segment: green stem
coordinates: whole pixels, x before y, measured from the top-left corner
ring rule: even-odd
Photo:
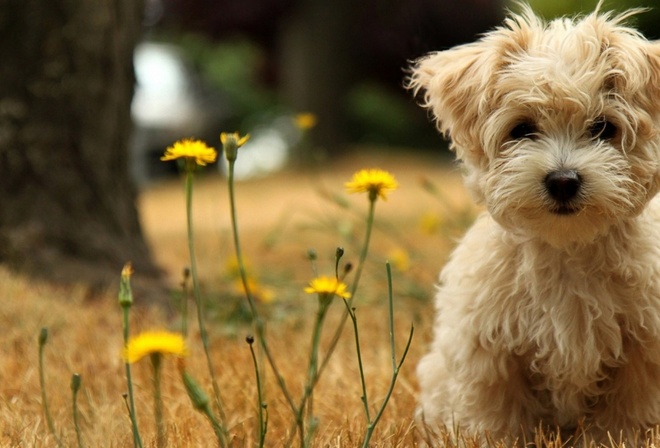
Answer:
[[[195,409],[201,412],[203,412],[211,424],[218,440],[218,446],[221,447],[225,446],[225,441],[227,434],[224,426],[220,424],[213,413],[209,404],[209,399],[207,395],[201,387],[196,382],[185,370],[183,363],[179,363],[179,368],[184,386]]]
[[[309,360],[307,383],[306,384],[304,394],[299,407],[299,419],[301,419],[305,409],[307,409],[308,423],[313,417],[313,393],[316,382],[316,378],[318,373],[318,355],[322,330],[323,325],[332,297],[319,297],[319,309],[313,331],[311,348]]]
[[[308,446],[311,441],[313,433],[316,427],[316,422],[313,417],[313,392],[319,378],[318,369],[318,355],[323,324],[331,302],[334,297],[319,297],[319,308],[312,335],[312,340],[309,359],[308,374],[307,381],[295,415],[294,427],[291,431],[292,436],[296,427],[303,446]],[[307,410],[308,431],[306,436],[303,416]],[[290,436],[288,445],[290,445],[292,439]]]
[[[206,405],[201,411],[206,415],[208,419],[211,424],[218,441],[219,446],[224,446],[225,442],[224,441],[226,437],[226,432],[224,428],[216,418],[208,405]]]
[[[352,306],[362,273],[367,256],[374,222],[376,198],[369,197],[369,208],[367,217],[364,243],[362,247],[351,290],[351,296],[347,303],[347,308],[343,314],[333,337],[328,347],[324,360],[319,369],[317,377],[318,378],[327,365],[338,343],[344,328],[346,321],[349,316],[349,310]]]
[[[193,229],[192,208],[193,186],[193,179],[194,161],[186,160],[186,185],[185,183],[186,198],[187,235],[194,297],[196,303],[198,323],[201,338],[214,393],[215,404],[223,422],[225,421],[225,417],[220,397],[220,392],[215,373],[209,347],[208,335],[205,324],[204,315],[204,306],[201,295],[197,270]],[[227,434],[224,435],[223,447],[225,444]]]
[[[161,381],[162,371],[161,367],[162,361],[162,354],[155,352],[150,355],[150,357],[153,369],[154,404],[154,413],[157,432],[157,444],[158,448],[165,448],[167,445],[167,440],[163,410],[163,403],[161,391]]]
[[[130,364],[125,361],[125,367],[127,382],[129,406],[129,417],[131,421],[134,445],[135,448],[142,448],[143,446],[138,427],[134,397]],[[130,306],[122,306],[123,324],[123,332],[124,346],[128,345],[128,341],[130,332],[130,325],[129,314]]]
[[[302,411],[300,407],[297,407],[286,385],[284,378],[281,373],[270,350],[265,336],[264,323],[260,316],[251,293],[244,263],[239,235],[235,194],[235,184],[234,177],[235,159],[228,157],[228,187],[230,207],[230,215],[232,227],[232,232],[239,272],[249,307],[253,317],[256,338],[275,376],[277,383],[291,410],[296,420],[295,424],[300,430],[299,417]],[[300,431],[301,441],[304,436],[304,431]]]
[[[275,360],[270,351],[264,333],[264,324],[259,314],[250,290],[241,247],[238,228],[236,204],[235,197],[235,187],[234,174],[235,160],[228,160],[228,185],[232,230],[236,256],[241,279],[251,313],[253,317],[255,328],[255,335],[276,377],[277,383],[289,405],[293,413],[296,414],[297,410],[295,403],[277,366]]]
[[[58,446],[62,448],[63,444],[57,434],[49,408],[46,391],[43,356],[44,348],[46,344],[48,336],[48,328],[42,328],[40,332],[38,340],[39,342],[39,376],[42,400],[42,404],[48,427],[50,432],[55,439]]]
[[[338,344],[345,324],[350,314],[349,312],[357,290],[367,256],[374,222],[376,197],[369,197],[369,207],[366,222],[366,226],[364,243],[362,247],[354,280],[351,290],[351,298],[346,303],[347,308],[341,317],[337,328],[330,342],[324,358],[310,384],[312,390],[319,380]],[[294,405],[292,408],[296,416],[301,413],[307,398],[304,394],[300,406],[296,409]],[[338,272],[338,259],[336,260],[336,272]],[[300,425],[297,420],[296,423],[300,430]]]
[[[249,336],[247,340],[249,345],[255,371],[257,388],[259,428],[259,448],[264,446],[267,429],[267,422],[264,414],[265,406],[262,395],[262,388],[259,367],[254,349],[252,344],[254,340]]]
[[[390,339],[392,367],[393,371],[389,387],[386,395],[373,421],[371,421],[367,417],[367,429],[362,447],[368,448],[373,432],[381,417],[388,403],[393,391],[401,368],[407,356],[412,340],[414,333],[414,325],[411,325],[410,333],[402,356],[398,364],[396,358],[394,338],[393,298],[392,277],[390,264],[386,263],[388,282],[389,318]]]
[[[361,345],[360,347],[357,319],[354,308],[350,308],[348,300],[344,300],[345,304],[353,325],[355,343],[358,362],[359,372],[362,391],[362,395],[361,399],[365,410],[366,418],[367,422],[371,422],[366,384],[361,353]]]
[[[188,269],[184,269],[183,278],[181,284],[182,289],[181,320],[181,333],[184,339],[186,339],[188,334],[188,309],[189,293],[188,280],[190,273]]]
[[[240,277],[253,318],[256,321],[259,317],[258,312],[250,289],[244,262],[242,252],[238,229],[237,214],[235,199],[234,174],[234,169],[235,161],[229,161],[228,166],[228,182],[230,206],[230,212],[232,228],[233,239]]]
[[[366,224],[365,237],[364,243],[362,248],[351,291],[351,296],[349,300],[349,305],[351,305],[354,300],[355,296],[368,253],[373,226],[374,222],[376,198],[372,199],[370,197],[369,207]]]
[[[389,388],[385,397],[373,421],[367,424],[367,431],[363,445],[363,448],[367,448],[369,446],[369,442],[374,430],[382,415],[388,403],[394,389],[400,369],[408,354],[414,333],[414,325],[411,325],[411,329],[409,335],[407,343],[400,361],[396,366],[393,372]]]
[[[396,352],[394,334],[394,319],[393,296],[393,292],[392,277],[391,266],[389,262],[386,262],[386,267],[388,286],[388,304],[389,326],[390,345],[391,351],[391,358],[393,371],[396,370],[397,365],[396,360]]]

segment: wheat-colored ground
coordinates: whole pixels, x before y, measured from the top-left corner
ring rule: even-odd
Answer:
[[[315,274],[305,254],[309,247],[317,249],[317,273],[333,275],[335,247],[345,247],[344,261],[356,263],[363,236],[367,197],[344,194],[343,185],[359,168],[378,167],[392,171],[401,187],[377,207],[371,254],[356,297],[363,359],[372,414],[383,398],[391,375],[386,305],[385,259],[393,260],[397,351],[402,351],[411,323],[415,325],[414,340],[388,407],[372,438],[372,446],[413,446],[416,433],[412,419],[416,387],[414,368],[428,341],[432,310],[433,282],[450,249],[473,212],[455,169],[430,156],[411,155],[403,151],[387,154],[364,151],[311,172],[289,172],[237,184],[239,220],[244,250],[251,272],[273,300],[260,306],[268,321],[268,337],[279,368],[294,396],[299,396],[304,378],[316,300],[301,290]],[[56,426],[67,446],[76,446],[72,420],[70,380],[73,372],[81,373],[83,384],[79,400],[83,440],[87,447],[132,447],[131,432],[122,395],[126,388],[123,364],[119,356],[122,345],[120,312],[114,287],[103,298],[89,301],[85,289],[42,284],[0,268],[0,292],[4,301],[0,311],[0,446],[56,446],[47,429],[42,410],[37,364],[37,336],[41,327],[50,329],[45,354],[47,391]],[[232,313],[241,304],[227,267],[233,252],[225,181],[214,173],[197,179],[194,200],[194,220],[202,289],[208,302],[207,319],[210,330],[212,351],[233,446],[254,446],[257,414],[255,376],[245,336],[251,333],[251,326]],[[314,412],[319,422],[313,446],[347,447],[360,446],[366,429],[352,331],[349,325],[314,397]],[[145,231],[157,261],[169,274],[170,283],[176,291],[182,268],[188,266],[182,182],[177,179],[149,187],[140,198],[139,206]],[[164,388],[169,447],[214,446],[215,440],[208,422],[192,409],[172,360],[165,361]],[[269,421],[267,446],[286,446],[292,423],[290,411],[273,380],[272,370],[264,366]],[[140,426],[147,446],[155,446],[149,362],[144,361],[133,366]],[[178,313],[136,309],[132,318],[133,329],[178,328]],[[195,321],[191,316],[190,355],[186,362],[190,372],[210,392],[210,384]],[[330,311],[326,334],[330,334],[344,306],[339,302]],[[438,186],[443,197],[431,194],[420,185],[423,178]]]
[[[396,348],[400,356],[412,323],[415,327],[414,339],[387,408],[370,441],[373,447],[412,447],[423,433],[412,420],[417,386],[413,371],[429,340],[433,314],[432,299],[435,278],[449,252],[476,212],[465,192],[456,169],[434,157],[398,151],[390,153],[363,151],[308,172],[286,172],[236,185],[241,238],[250,273],[269,302],[259,304],[261,315],[266,317],[268,338],[278,369],[295,399],[300,396],[305,376],[316,300],[301,291],[315,273],[333,275],[335,247],[345,247],[343,262],[356,263],[363,238],[367,197],[344,194],[343,184],[360,168],[377,167],[393,172],[401,186],[386,202],[378,201],[370,254],[355,300],[371,417],[383,400],[391,377],[385,263],[389,258],[393,267]],[[78,400],[83,444],[88,447],[133,447],[124,398],[126,387],[124,364],[120,358],[122,344],[120,310],[116,300],[117,288],[112,287],[98,298],[83,286],[69,287],[40,283],[0,267],[0,352],[0,447],[57,447],[45,423],[39,384],[37,335],[43,326],[50,330],[45,352],[47,391],[54,422],[64,446],[77,446],[72,417],[71,374],[80,373],[83,385]],[[245,337],[252,333],[231,267],[233,255],[226,181],[211,170],[196,180],[194,200],[194,230],[213,359],[232,447],[256,446],[257,394],[251,355]],[[160,308],[134,307],[132,314],[133,333],[146,329],[178,329],[181,273],[188,264],[183,184],[179,178],[151,186],[140,197],[139,208],[146,235],[156,260],[165,270],[172,292],[163,294]],[[361,447],[366,427],[352,328],[349,324],[315,391],[313,408],[318,424],[312,447]],[[217,444],[208,422],[192,408],[172,359],[165,359],[163,383],[168,447],[209,447]],[[289,409],[274,380],[274,374],[259,351],[268,413],[267,447],[298,446]],[[145,447],[156,446],[150,362],[144,360],[133,366],[138,416]],[[208,393],[212,390],[195,320],[191,314],[187,368]],[[453,447],[502,446],[498,442],[463,436],[458,442],[447,434],[440,434],[433,445]],[[321,349],[321,356],[343,310],[341,301],[331,308]],[[536,447],[567,446],[552,435],[538,435]],[[319,258],[313,266],[305,255],[310,247],[315,249]]]

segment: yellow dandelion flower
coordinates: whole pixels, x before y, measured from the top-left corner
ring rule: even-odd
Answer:
[[[241,278],[240,266],[238,258],[234,255],[227,259],[224,266],[224,270],[226,275],[233,279]],[[247,258],[243,258],[243,265],[246,272],[249,273],[253,271],[253,268],[250,262]]]
[[[183,158],[193,160],[197,165],[204,166],[208,163],[212,163],[216,161],[217,153],[215,149],[207,146],[205,143],[199,140],[188,139],[184,139],[174,143],[173,145],[167,148],[164,155],[161,159],[163,161],[168,161]]]
[[[314,279],[310,282],[309,286],[304,289],[305,293],[313,294],[315,293],[320,295],[327,296],[336,295],[347,300],[352,296],[347,290],[347,285],[334,277],[321,276]]]
[[[388,253],[388,257],[394,267],[400,272],[407,272],[410,268],[410,258],[408,252],[401,248],[395,248]]]
[[[258,301],[265,304],[272,303],[274,300],[274,293],[269,289],[265,287],[261,284],[254,278],[248,277],[247,281],[249,290],[252,296]],[[239,294],[247,294],[243,283],[241,279],[237,279],[234,284],[235,291]]]
[[[153,354],[170,354],[179,357],[183,357],[187,355],[187,350],[184,339],[181,334],[164,331],[152,331],[150,332],[144,332],[135,337],[130,339],[123,352],[123,357],[126,362],[130,363],[134,363],[146,356]]]
[[[368,192],[370,200],[374,200],[379,196],[385,201],[387,198],[387,193],[398,188],[398,184],[393,175],[386,171],[379,169],[364,169],[355,173],[351,181],[345,183],[345,187],[349,193],[355,193]]]
[[[294,120],[295,124],[299,129],[303,131],[308,130],[316,126],[317,122],[317,118],[315,114],[309,113],[302,113],[295,115]]]
[[[420,228],[423,233],[430,235],[436,234],[440,229],[442,225],[442,219],[437,213],[433,212],[427,212],[421,216],[419,223]]]

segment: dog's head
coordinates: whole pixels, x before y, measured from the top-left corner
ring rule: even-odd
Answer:
[[[511,231],[540,237],[557,247],[574,242],[588,242],[607,231],[613,224],[639,214],[660,186],[660,43],[650,42],[623,22],[632,14],[615,15],[597,12],[578,19],[558,19],[547,23],[535,16],[529,8],[523,7],[523,14],[510,16],[503,25],[474,43],[431,54],[416,61],[408,86],[423,97],[423,105],[431,111],[441,132],[450,137],[458,158],[463,162],[467,186],[500,224]]]

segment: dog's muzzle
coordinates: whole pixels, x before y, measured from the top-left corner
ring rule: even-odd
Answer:
[[[565,215],[574,213],[578,211],[578,207],[575,207],[574,200],[578,197],[582,183],[581,177],[576,170],[559,170],[548,173],[544,180],[546,190],[549,195],[555,202],[555,206],[552,210],[553,213]]]

